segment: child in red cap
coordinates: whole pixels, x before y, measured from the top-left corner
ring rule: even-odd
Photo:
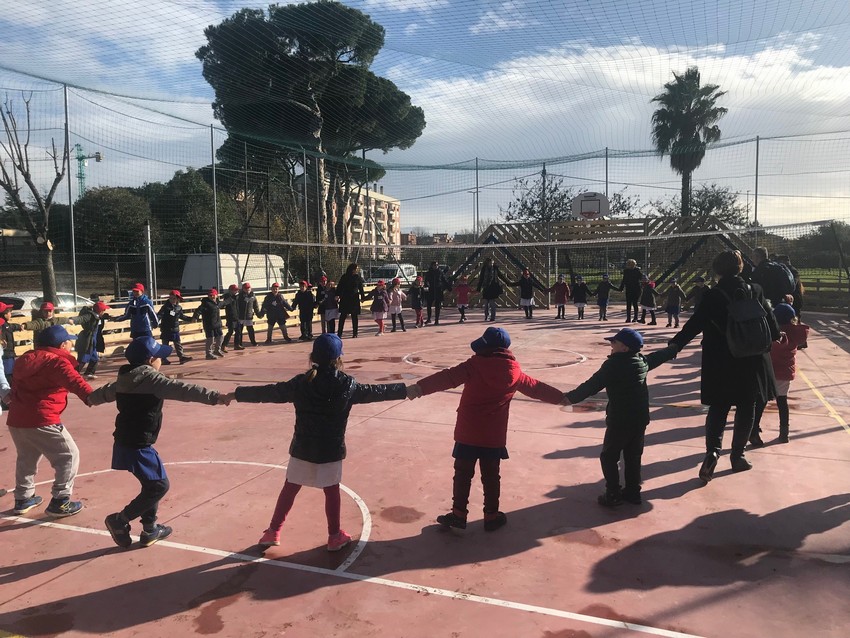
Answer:
[[[466,319],[466,310],[469,305],[471,290],[472,290],[469,284],[467,275],[462,275],[454,288],[455,302],[460,315],[459,323],[465,323]]]
[[[379,280],[374,289],[368,294],[373,299],[370,309],[372,316],[378,327],[376,336],[382,336],[384,333],[384,325],[389,307],[390,303],[390,299],[386,289],[385,281]]]
[[[292,306],[293,310],[297,308],[299,313],[299,321],[301,336],[298,338],[302,341],[311,341],[313,337],[312,332],[312,326],[315,304],[315,299],[311,290],[309,282],[305,280],[300,282],[299,287],[299,291],[295,294]]]
[[[401,282],[400,278],[394,278],[391,283],[391,286],[388,292],[389,298],[389,311],[392,321],[392,327],[391,332],[397,332],[396,323],[398,319],[402,332],[406,332],[402,310],[403,302],[407,299],[407,295],[402,291],[400,286]]]
[[[529,269],[524,269],[518,281],[508,283],[512,286],[518,286],[520,289],[520,305],[524,311],[526,319],[533,318],[534,299],[533,290],[533,281]]]
[[[173,350],[177,354],[180,364],[190,361],[192,357],[185,354],[180,337],[180,322],[191,322],[190,318],[186,316],[182,307],[179,302],[183,300],[179,290],[172,290],[167,301],[161,307],[157,314],[160,320],[161,342],[167,346],[173,342]],[[167,366],[171,363],[167,358],[163,358],[161,364]]]
[[[103,335],[104,324],[108,316],[105,311],[111,308],[99,300],[90,307],[84,307],[75,321],[82,328],[75,343],[78,361],[78,372],[84,375],[86,379],[91,380],[96,379],[96,371],[101,354],[106,350]]]
[[[437,517],[437,522],[447,528],[465,529],[467,525],[467,506],[476,463],[479,465],[484,493],[484,531],[495,531],[507,523],[507,516],[499,510],[500,490],[500,460],[508,458],[506,443],[510,403],[516,392],[553,404],[559,404],[563,398],[562,392],[523,373],[519,364],[510,350],[511,338],[503,328],[489,327],[482,336],[471,343],[474,355],[459,365],[424,378],[408,388],[408,397],[412,399],[463,385],[455,429],[453,498],[452,511]]]

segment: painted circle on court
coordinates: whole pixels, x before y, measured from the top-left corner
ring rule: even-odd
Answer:
[[[543,345],[536,345],[532,347],[517,347],[511,349],[524,371],[560,368],[577,365],[587,360],[586,356],[578,352],[553,346]],[[421,350],[407,354],[402,360],[408,364],[436,369],[442,369],[460,364],[474,354],[470,349],[445,347]]]

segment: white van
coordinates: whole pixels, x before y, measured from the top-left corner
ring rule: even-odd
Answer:
[[[278,282],[285,286],[285,267],[283,258],[277,255],[221,253],[219,257],[220,261],[220,281],[216,274],[216,255],[213,253],[189,254],[185,260],[181,283],[181,292],[204,292],[220,284],[225,291],[232,283],[241,286],[244,281],[250,283],[254,289],[261,290],[269,289],[272,283]]]
[[[366,281],[368,283],[375,283],[381,279],[388,283],[395,278],[399,278],[403,284],[412,284],[417,275],[417,269],[413,264],[405,263],[398,264],[396,263],[390,263],[378,267],[372,268]]]

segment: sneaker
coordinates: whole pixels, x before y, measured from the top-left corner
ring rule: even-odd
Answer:
[[[402,332],[406,332],[406,328],[404,327],[402,327],[401,330]]]
[[[646,325],[657,325],[657,321],[651,321]]]
[[[280,531],[274,531],[270,529],[266,529],[258,543],[259,547],[267,548],[273,546],[280,546]]]
[[[452,511],[446,514],[438,516],[436,520],[438,524],[446,528],[466,529],[467,525],[466,517],[459,516]]]
[[[711,452],[707,453],[701,466],[699,472],[699,478],[707,483],[712,479],[714,471],[716,467],[719,456],[717,452]]]
[[[778,438],[777,437],[777,442],[780,443],[784,444],[789,443],[789,435],[785,434],[780,434]]]
[[[328,536],[327,550],[330,552],[335,552],[341,550],[351,542],[352,537],[343,530],[341,529],[335,534]]]
[[[294,340],[290,337],[285,335],[284,340],[286,343],[290,343]]]
[[[624,490],[621,496],[622,500],[626,502],[631,504],[638,505],[642,504],[641,496],[639,491],[634,492],[632,491]]]
[[[224,354],[226,354],[228,350],[227,349],[226,347],[222,346],[219,351],[219,353]]]
[[[731,461],[732,471],[736,473],[750,470],[754,466],[743,456],[732,458]]]
[[[68,498],[57,499],[53,498],[44,511],[49,515],[56,518],[72,516],[80,512],[83,508],[82,502],[76,501],[72,501]]]
[[[168,538],[172,533],[172,528],[164,525],[156,524],[152,530],[143,530],[140,536],[140,545],[143,547],[148,547],[161,540]]]
[[[213,352],[213,356],[217,358],[222,358],[226,355],[224,350],[217,350]]]
[[[484,530],[489,532],[494,531],[504,526],[507,522],[507,516],[502,512],[497,512],[493,514],[485,514],[484,519]]]
[[[612,494],[607,491],[598,497],[597,502],[601,505],[607,507],[616,507],[623,504],[623,497],[619,494]]]
[[[433,325],[436,326],[440,325],[440,324],[439,320],[436,320]]]
[[[85,379],[90,380],[95,380],[98,378],[97,375],[90,373],[85,375]]]
[[[184,355],[185,356],[179,357],[179,363],[182,364],[187,362],[193,360],[193,357]]]
[[[21,515],[40,505],[43,501],[42,497],[35,495],[25,499],[15,500],[13,513],[17,515]]]
[[[272,345],[273,343],[271,339],[268,339],[263,342],[264,345]]]
[[[236,350],[241,351],[245,349],[244,346],[240,345],[236,345],[235,347],[234,345],[234,350]]]
[[[206,360],[216,360],[219,358],[218,357],[211,353],[207,353],[205,357]]]
[[[752,448],[760,448],[765,445],[758,432],[750,437],[749,442]]]
[[[390,332],[395,333],[397,331],[396,328],[392,328],[390,331]]]
[[[113,540],[118,546],[126,548],[132,544],[132,539],[130,535],[130,525],[120,513],[113,513],[106,517],[105,521],[105,525],[111,535]]]
[[[162,366],[171,365],[171,362],[167,359],[161,359],[161,364]]]

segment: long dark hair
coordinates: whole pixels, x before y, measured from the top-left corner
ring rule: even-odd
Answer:
[[[353,275],[359,266],[357,263],[350,263],[346,269],[345,274],[348,275]]]

